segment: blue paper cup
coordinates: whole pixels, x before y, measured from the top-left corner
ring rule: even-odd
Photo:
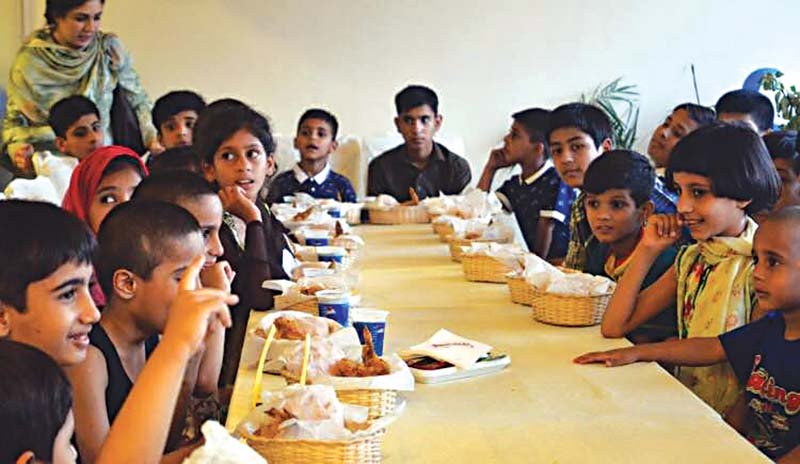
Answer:
[[[352,308],[351,315],[352,324],[356,331],[362,345],[365,344],[364,336],[363,332],[365,328],[369,331],[372,337],[376,355],[383,356],[383,350],[386,326],[387,319],[389,312],[383,310],[363,308]]]
[[[350,312],[350,296],[349,292],[334,290],[324,290],[316,293],[318,301],[319,315],[336,321],[341,325],[345,327],[349,326]]]
[[[330,262],[342,263],[345,255],[347,251],[342,247],[327,246],[323,247],[317,247],[317,256],[319,261]]]

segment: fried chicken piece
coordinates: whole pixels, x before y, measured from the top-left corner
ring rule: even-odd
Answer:
[[[334,233],[334,237],[338,237],[344,234],[344,231],[342,226],[340,222],[338,221],[336,221]]]
[[[366,422],[364,423],[360,423],[352,421],[345,421],[345,426],[349,431],[354,432],[365,430],[369,428],[370,424]]]
[[[298,222],[308,219],[311,215],[313,213],[314,207],[312,206],[305,210],[305,211],[298,213],[293,217],[293,221]]]
[[[417,193],[413,187],[409,187],[408,191],[411,199],[400,204],[402,205],[407,206],[416,206],[420,204],[420,199]]]
[[[304,340],[307,331],[302,328],[296,319],[280,316],[273,323],[276,328],[276,339],[295,340]]]
[[[346,377],[369,377],[389,374],[389,365],[375,354],[372,338],[367,328],[364,328],[365,345],[362,349],[362,364],[345,358],[338,361],[332,366],[329,371],[333,376]]]
[[[317,292],[327,289],[324,285],[320,284],[313,284],[301,289],[301,294],[312,296],[316,295]]]
[[[479,232],[470,232],[466,233],[464,238],[468,240],[472,240],[480,238],[483,235]]]
[[[255,435],[267,438],[273,438],[279,435],[281,424],[285,421],[293,418],[293,416],[285,410],[273,408],[266,412],[269,421],[265,423],[256,431]]]

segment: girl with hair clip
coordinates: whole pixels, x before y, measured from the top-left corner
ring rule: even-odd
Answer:
[[[138,154],[128,148],[120,146],[106,146],[95,151],[79,163],[73,174],[61,207],[85,222],[96,236],[104,218],[118,204],[129,201],[135,189],[148,172],[147,168]],[[98,307],[105,307],[106,299],[96,281],[91,288],[92,298]]]
[[[632,254],[628,268],[620,279],[603,318],[601,330],[604,337],[622,337],[670,305],[677,306],[677,326],[679,338],[714,337],[746,324],[756,318],[752,252],[753,237],[758,226],[750,215],[772,205],[778,196],[780,183],[761,138],[747,127],[716,123],[692,132],[678,143],[669,160],[667,175],[674,185],[679,196],[676,216],[656,215],[649,218],[642,238]],[[718,364],[710,367],[680,367],[676,369],[677,378],[724,417],[731,412],[740,395],[740,386],[729,364]],[[684,226],[688,227],[695,244],[684,246],[678,253],[673,265],[651,286],[640,292],[641,284],[657,256],[679,239]]]

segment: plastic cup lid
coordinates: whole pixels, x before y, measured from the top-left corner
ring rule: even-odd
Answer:
[[[361,322],[386,322],[389,314],[389,311],[371,308],[351,308],[351,320]]]

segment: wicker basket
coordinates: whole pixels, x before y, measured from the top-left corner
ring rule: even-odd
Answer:
[[[381,444],[386,429],[379,429],[372,433],[352,440],[329,441],[313,440],[269,439],[248,434],[242,433],[248,445],[265,458],[271,464],[379,464],[382,460]]]
[[[460,263],[464,254],[462,247],[467,247],[474,243],[502,243],[500,244],[510,243],[513,239],[513,237],[505,238],[497,240],[475,239],[469,239],[457,238],[449,235],[447,239],[452,260]]]
[[[484,255],[472,255],[464,254],[462,257],[462,267],[466,280],[476,282],[505,283],[507,279],[506,275],[513,270],[503,263],[491,257]]]
[[[611,295],[611,294],[583,297],[560,295],[542,292],[532,288],[532,298],[531,303],[534,319],[544,323],[563,326],[592,326],[600,323]]]
[[[519,275],[507,276],[507,283],[509,288],[511,300],[513,303],[531,306],[533,301],[533,296],[534,290],[532,285],[525,280],[525,278]]]
[[[361,212],[362,208],[351,208],[346,211],[345,218],[348,224],[355,225],[361,223]]]
[[[427,223],[431,221],[425,207],[420,205],[416,206],[407,206],[402,205],[389,209],[369,209],[369,220],[371,224],[388,225]]]
[[[319,316],[318,300],[315,298],[296,303],[290,306],[284,308],[284,310],[290,310],[303,312],[311,314],[315,316]],[[283,295],[278,295],[274,297],[275,306],[281,306],[281,304],[287,297]]]
[[[451,223],[447,222],[433,222],[432,224],[433,232],[443,238],[454,233],[454,229]]]
[[[397,399],[397,391],[390,390],[364,389],[362,390],[337,390],[336,394],[339,400],[343,403],[353,404],[369,408],[368,419],[373,420],[394,413]]]

